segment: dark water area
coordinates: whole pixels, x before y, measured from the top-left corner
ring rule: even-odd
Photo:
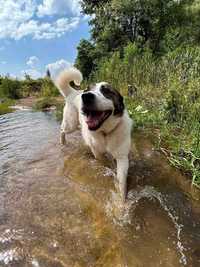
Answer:
[[[115,162],[107,154],[101,162],[95,160],[89,150],[84,144],[79,131],[67,136],[67,143],[65,147],[59,146],[59,125],[52,114],[27,111],[18,111],[13,113],[0,116],[0,266],[21,267],[109,267],[157,267],[200,266],[200,211],[199,192],[194,192],[190,187],[190,182],[177,171],[170,166],[160,153],[154,150],[148,138],[142,133],[135,133],[133,143],[128,181],[128,198],[126,204],[122,206],[115,184]]]

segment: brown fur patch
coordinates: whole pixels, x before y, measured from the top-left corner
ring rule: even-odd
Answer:
[[[123,102],[123,98],[119,92],[110,85],[108,84],[104,84],[106,85],[102,85],[100,89],[101,92],[104,96],[105,97],[113,101],[114,106],[115,110],[114,111],[114,115],[118,116],[122,116],[125,107]]]

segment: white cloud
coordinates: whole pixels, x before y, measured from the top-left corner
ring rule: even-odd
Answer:
[[[24,78],[26,74],[30,76],[31,78],[35,79],[39,78],[43,76],[41,72],[38,70],[39,64],[38,64],[40,61],[38,57],[34,56],[30,56],[26,63],[26,64],[29,68],[25,70],[21,71],[21,76],[22,80]]]
[[[1,15],[0,17],[1,21],[5,21],[7,22],[14,21],[21,22],[25,21],[29,19],[33,16],[36,9],[36,5],[35,0],[0,0],[0,11]]]
[[[30,36],[34,39],[40,40],[41,39],[51,39],[55,38],[60,37],[65,34],[65,33],[74,29],[77,27],[80,21],[80,14],[78,15],[79,12],[74,12],[77,11],[77,5],[78,1],[74,0],[69,4],[70,1],[56,0],[58,1],[50,1],[48,5],[48,1],[44,1],[43,4],[38,6],[38,9],[47,6],[48,7],[56,5],[58,14],[62,7],[64,11],[66,2],[74,10],[73,14],[77,14],[77,16],[69,18],[58,18],[55,20],[51,20],[51,22],[46,22],[37,18],[36,19],[37,6],[35,0],[0,0],[0,39],[9,38],[19,40],[24,37]]]
[[[39,61],[38,57],[34,56],[31,56],[26,63],[29,67],[34,68],[39,62]]]
[[[25,75],[27,74],[31,76],[31,78],[36,79],[42,77],[44,77],[46,74],[45,70],[44,72],[40,70],[36,67],[35,62],[38,63],[38,58],[34,56],[32,56],[32,58],[31,56],[27,62],[27,66],[28,65],[31,67],[27,69],[22,71],[21,70],[21,74],[19,78],[24,79]],[[72,66],[72,63],[69,62],[63,59],[61,59],[57,61],[49,64],[45,67],[46,70],[49,69],[51,74],[52,79],[53,79],[57,76],[60,71],[66,68],[68,68]]]
[[[46,67],[46,69],[49,69],[51,74],[51,77],[54,79],[58,73],[62,70],[66,68],[68,68],[72,66],[72,63],[69,62],[63,59],[61,59],[53,63],[48,64]]]
[[[16,35],[12,37],[17,40],[18,40],[26,36],[31,35],[33,38],[38,40],[43,39],[52,39],[57,37],[61,37],[63,35],[67,32],[72,30],[78,26],[79,22],[79,18],[74,18],[70,19],[66,18],[61,18],[52,23],[41,23],[37,21],[33,20],[30,20],[29,22],[21,24],[17,30],[16,28],[15,34]]]
[[[42,17],[48,15],[48,16],[53,15],[66,15],[79,16],[81,11],[80,0],[43,0],[43,3],[38,6],[38,11],[37,13],[39,17]]]
[[[20,24],[25,22],[31,18],[34,14],[36,6],[35,5],[35,1],[29,0],[15,0],[17,1],[11,0],[0,0],[0,38],[5,37],[9,37],[13,34],[14,35],[16,30]]]

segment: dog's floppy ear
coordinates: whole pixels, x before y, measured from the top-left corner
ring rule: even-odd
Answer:
[[[114,115],[118,115],[121,116],[123,115],[124,107],[125,109],[123,98],[121,94],[116,90],[115,89],[116,95],[116,99],[114,103],[115,108],[114,113]]]
[[[115,89],[108,84],[104,84],[106,85],[102,85],[100,89],[101,92],[104,96],[105,97],[113,101],[114,109],[114,115],[118,116],[122,116],[125,108],[122,95]]]

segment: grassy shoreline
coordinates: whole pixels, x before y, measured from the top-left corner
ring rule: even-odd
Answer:
[[[134,128],[138,129],[142,128],[154,135],[154,148],[159,150],[165,155],[168,160],[170,164],[179,169],[186,175],[191,179],[193,185],[200,188],[200,146],[199,148],[200,140],[200,124],[197,134],[197,138],[194,144],[194,138],[192,135],[188,136],[188,133],[184,127],[180,127],[179,122],[168,122],[159,111],[158,107],[154,108],[146,107],[144,102],[142,102],[140,98],[135,97],[133,98],[124,96],[124,98],[129,113],[134,122]],[[36,105],[38,110],[45,110],[52,105],[56,107],[56,116],[58,120],[62,120],[62,115],[64,103],[63,99],[53,98],[44,98],[37,101]]]
[[[154,148],[158,150],[163,153],[168,160],[171,165],[177,168],[191,179],[191,183],[195,186],[200,189],[200,123],[196,133],[196,138],[191,134],[190,136],[188,133],[191,128],[192,131],[192,121],[191,123],[191,127],[190,129],[182,127],[177,122],[168,123],[159,112],[157,108],[153,109],[147,108],[144,103],[141,106],[141,102],[127,97],[126,102],[127,108],[130,115],[133,120],[135,129],[144,129],[153,137],[154,143],[153,141]]]
[[[12,112],[13,110],[9,107],[13,105],[14,105],[15,101],[14,101],[10,99],[6,99],[1,103],[0,104],[0,115],[1,115]]]
[[[172,165],[182,170],[191,177],[192,183],[199,188],[200,184],[200,88],[200,50],[199,46],[186,46],[180,47],[160,57],[156,57],[150,50],[140,52],[134,44],[129,44],[124,50],[123,59],[119,52],[114,52],[109,58],[105,58],[98,64],[98,68],[92,75],[89,82],[102,81],[108,81],[115,88],[119,89],[121,93],[125,96],[129,95],[128,90],[131,86],[133,90],[131,97],[125,97],[126,104],[130,115],[133,119],[135,123],[135,128],[154,129],[157,139],[155,146],[161,150],[165,154]]]
[[[154,147],[163,153],[170,163],[170,164],[179,169],[186,175],[191,178],[192,184],[199,188],[200,188],[200,122],[193,125],[191,120],[190,129],[188,129],[188,123],[184,125],[179,123],[181,121],[169,121],[165,118],[166,114],[160,109],[159,105],[151,104],[147,101],[147,97],[144,98],[139,95],[131,97],[124,96],[124,98],[129,113],[134,122],[134,128],[138,129],[142,128],[150,132],[154,137]],[[14,111],[8,107],[15,104],[19,105],[32,107],[35,110],[44,111],[55,109],[56,118],[60,121],[62,118],[62,114],[64,103],[63,97],[46,96],[48,97],[29,97],[20,99],[15,101],[8,99],[0,104],[0,115]],[[152,101],[159,101],[154,96]],[[127,95],[124,89],[123,94]],[[195,127],[195,132],[191,129]],[[145,91],[146,89],[141,90]]]

